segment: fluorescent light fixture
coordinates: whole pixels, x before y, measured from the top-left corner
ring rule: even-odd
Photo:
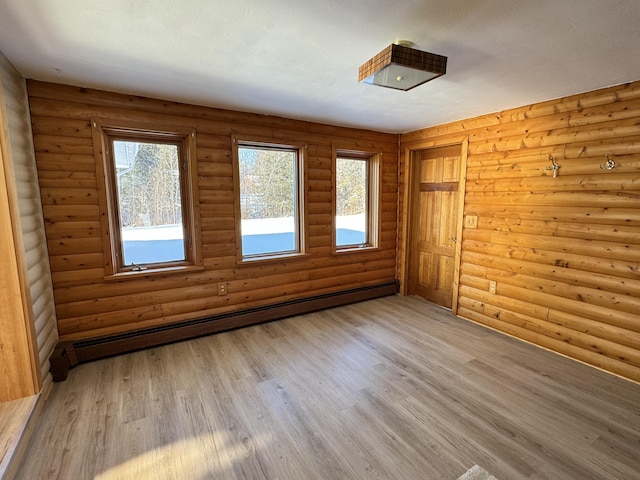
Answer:
[[[359,81],[375,85],[406,91],[445,74],[446,72],[447,57],[418,50],[411,48],[412,43],[404,41],[392,44],[361,66],[359,70]]]

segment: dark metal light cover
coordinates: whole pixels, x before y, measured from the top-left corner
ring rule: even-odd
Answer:
[[[447,57],[418,50],[402,44],[392,44],[381,52],[365,63],[359,69],[359,81],[362,82],[400,90],[406,91],[445,74],[446,72]]]

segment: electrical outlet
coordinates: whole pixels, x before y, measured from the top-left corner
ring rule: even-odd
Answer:
[[[221,296],[227,295],[227,286],[225,282],[221,282],[219,283],[218,284],[218,295]]]
[[[497,294],[496,293],[497,284],[496,281],[490,281],[489,284],[489,293],[493,294]]]

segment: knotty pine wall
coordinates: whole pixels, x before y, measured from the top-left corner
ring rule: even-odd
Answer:
[[[0,100],[2,104],[3,116],[6,123],[4,132],[8,155],[4,160],[10,163],[10,173],[6,179],[11,191],[15,194],[18,223],[7,227],[19,229],[20,234],[16,247],[19,251],[17,267],[21,270],[24,284],[24,304],[23,311],[26,317],[27,326],[35,340],[35,363],[39,373],[40,387],[45,388],[50,387],[49,359],[57,340],[57,331],[52,288],[38,181],[31,130],[26,84],[25,80],[0,52]],[[20,340],[11,335],[9,329],[2,332],[1,350],[15,356],[23,348],[15,344]],[[24,319],[11,318],[13,322],[21,323],[20,328],[24,330]],[[9,251],[2,251],[2,255],[9,255]]]
[[[252,114],[213,109],[75,87],[29,81],[28,86],[35,146],[60,337],[61,341],[90,338],[185,320],[393,280],[396,276],[396,259],[398,136]],[[170,125],[195,127],[197,131],[197,150],[204,272],[105,282],[104,263],[96,181],[96,172],[90,123],[92,117],[121,120],[136,120]],[[237,266],[231,141],[231,134],[308,143],[307,185],[309,254],[306,258]],[[343,149],[382,152],[381,237],[379,250],[331,254],[332,146]],[[227,282],[228,296],[217,296],[217,282]]]
[[[640,82],[627,84],[408,133],[401,136],[402,152],[412,145],[437,146],[469,138],[464,215],[478,217],[477,228],[464,228],[457,314],[466,318],[628,378],[640,381]],[[407,155],[403,154],[401,162],[401,204],[406,186]],[[550,155],[561,165],[557,177],[552,177]],[[617,164],[613,170],[600,169],[607,156]],[[497,294],[489,294],[489,281],[497,282]],[[405,275],[404,266],[400,265],[400,279]]]

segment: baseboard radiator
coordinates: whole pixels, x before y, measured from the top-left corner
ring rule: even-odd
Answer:
[[[335,307],[395,294],[399,292],[399,285],[397,280],[331,293],[306,297],[270,305],[220,314],[197,319],[106,336],[74,341],[63,341],[58,343],[50,359],[53,380],[57,382],[66,380],[69,370],[79,364],[116,355],[238,328]]]

